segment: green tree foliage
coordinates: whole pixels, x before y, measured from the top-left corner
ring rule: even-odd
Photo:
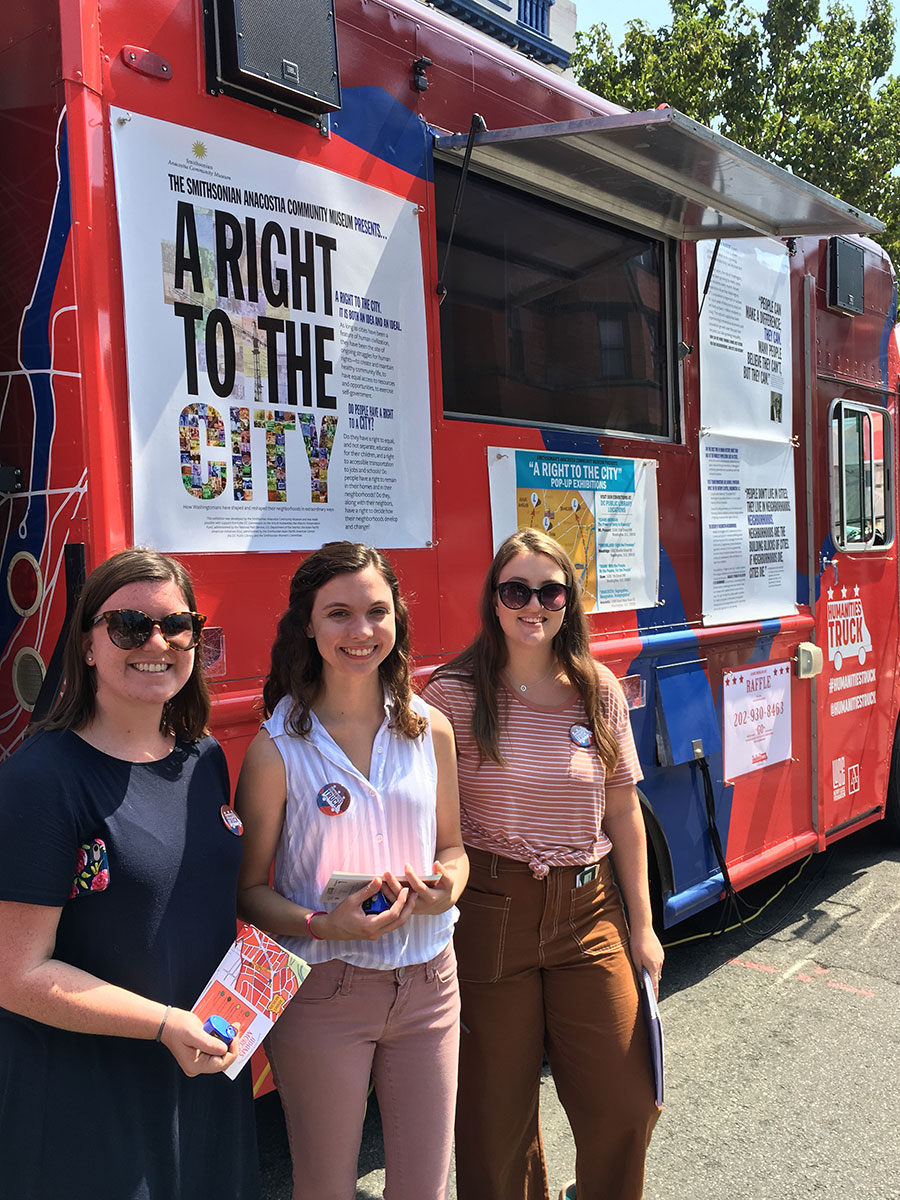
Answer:
[[[900,77],[888,74],[894,51],[894,24],[890,0],[869,0],[865,18],[858,22],[841,0],[831,0],[823,17],[817,0],[769,0],[764,11],[758,13],[740,0],[670,0],[672,24],[653,30],[642,20],[629,21],[622,44],[616,48],[603,22],[578,35],[571,65],[581,86],[637,112],[665,103],[884,221],[888,230],[881,240],[900,268]]]

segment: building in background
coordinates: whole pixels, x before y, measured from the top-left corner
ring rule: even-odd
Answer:
[[[470,25],[527,56],[558,71],[565,71],[568,67],[570,56],[575,47],[576,7],[572,0],[491,0],[430,0],[434,7]]]

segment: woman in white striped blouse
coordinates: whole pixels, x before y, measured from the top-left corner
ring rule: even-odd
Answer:
[[[267,1048],[286,1115],[294,1169],[293,1200],[351,1200],[356,1194],[356,1169],[370,1071],[374,1079],[382,1119],[389,1195],[400,1200],[440,1200],[446,1195],[456,1086],[459,1002],[452,938],[457,899],[465,884],[468,865],[461,841],[453,736],[448,720],[410,692],[408,616],[393,570],[377,550],[351,543],[329,543],[304,561],[293,576],[288,609],[279,625],[263,695],[267,719],[244,759],[236,801],[245,826],[245,850],[239,890],[239,913],[271,932],[313,965],[310,974],[268,1039]],[[352,894],[339,901],[333,897],[336,872],[361,877]],[[269,865],[275,857],[274,882],[269,886]]]

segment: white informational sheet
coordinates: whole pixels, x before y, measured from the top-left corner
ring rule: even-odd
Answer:
[[[796,525],[792,445],[709,434],[700,439],[700,473],[703,502],[703,623],[767,620],[796,612]]]
[[[573,560],[582,585],[585,611],[617,611],[649,607],[657,604],[659,585],[659,528],[657,490],[657,465],[655,461],[488,447],[488,454],[493,536],[495,550],[509,534],[525,528],[539,528],[558,540]]]
[[[788,250],[784,245],[766,238],[721,243],[711,277],[709,273],[715,242],[697,244],[699,298],[709,277],[709,287],[700,322],[699,349],[700,359],[701,433],[698,445],[701,487],[703,575],[703,621],[705,625],[776,618],[796,612],[796,521],[794,470],[790,287]]]
[[[123,270],[132,456],[134,541],[168,551],[302,550],[345,536],[390,548],[425,546],[432,537],[430,413],[419,208],[411,201],[327,169],[167,122],[112,108],[111,128]]]
[[[769,238],[721,241],[700,321],[701,425],[724,432],[768,440],[789,441],[792,433],[792,361],[789,259],[786,245]],[[704,240],[697,245],[698,286],[701,299],[716,242]]]
[[[791,662],[782,662],[725,673],[723,677],[724,712],[724,775],[727,780],[791,758]]]

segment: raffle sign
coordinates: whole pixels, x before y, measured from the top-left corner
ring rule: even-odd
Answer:
[[[391,548],[425,546],[431,538],[430,414],[419,209],[412,201],[317,166],[149,117],[111,109],[111,126],[123,270],[132,452],[134,541],[171,551],[301,550],[347,536]]]
[[[724,770],[726,781],[791,758],[791,663],[782,662],[725,674],[723,678],[724,708]]]

